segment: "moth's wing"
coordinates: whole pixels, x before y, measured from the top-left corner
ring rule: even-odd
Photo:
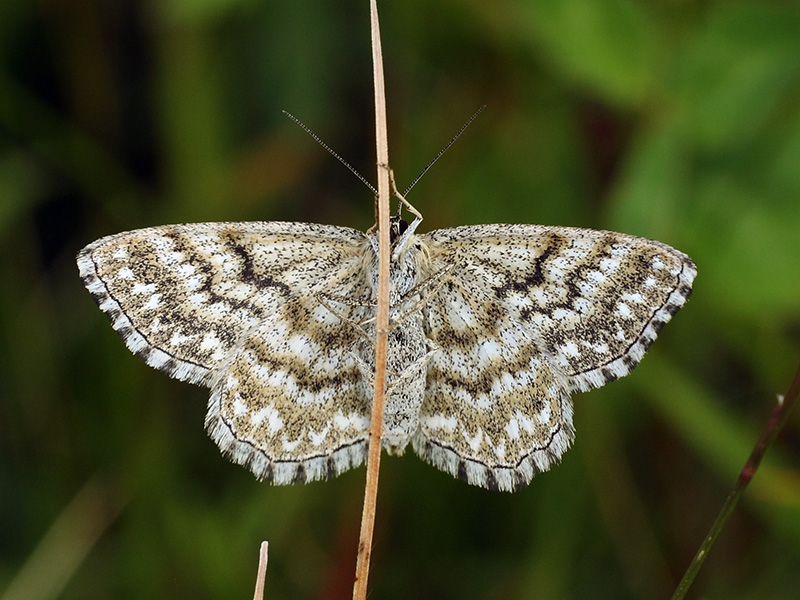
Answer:
[[[420,426],[412,441],[416,453],[435,466],[474,485],[511,492],[528,484],[536,473],[545,471],[558,462],[573,440],[572,404],[562,376],[553,369],[548,359],[539,349],[531,334],[511,316],[494,320],[495,329],[485,329],[480,321],[486,316],[480,303],[487,302],[492,315],[497,307],[492,301],[458,282],[448,282],[423,308],[429,336],[438,347],[430,356],[427,367],[427,387],[420,413]]]
[[[447,264],[453,264],[453,278],[467,289],[479,290],[506,313],[513,316],[534,335],[540,349],[567,379],[569,392],[590,390],[629,373],[640,360],[661,329],[688,299],[697,268],[688,256],[660,242],[618,233],[585,229],[531,225],[481,225],[434,231],[424,236],[431,253],[434,272]]]
[[[112,235],[93,242],[80,251],[77,260],[83,282],[131,351],[150,365],[177,379],[209,386],[214,372],[235,346],[242,335],[283,304],[298,296],[310,296],[348,276],[367,244],[365,234],[352,229],[314,224],[275,222],[247,222],[243,223],[204,223],[161,226]]]
[[[638,362],[662,326],[686,301],[697,269],[687,256],[665,245],[627,235],[589,230],[525,225],[486,225],[434,231],[421,237],[431,261],[426,267],[429,276],[443,281],[422,307],[429,338],[439,347],[428,361],[428,386],[414,449],[429,462],[474,484],[511,491],[528,483],[536,472],[546,470],[559,459],[573,438],[571,393],[590,389],[628,373]]]
[[[372,388],[370,374],[364,374],[354,355],[368,342],[358,324],[375,315],[373,300],[364,290],[370,290],[365,277],[359,284],[345,285],[338,290],[346,301],[323,300],[324,304],[314,297],[298,298],[279,306],[244,337],[241,343],[219,369],[219,378],[213,383],[205,427],[226,456],[252,470],[259,479],[267,479],[277,484],[299,483],[332,477],[365,462],[370,423]]]

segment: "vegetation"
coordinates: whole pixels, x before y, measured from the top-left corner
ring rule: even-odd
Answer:
[[[800,328],[800,11],[793,1],[641,2],[634,0],[507,0],[503,2],[402,0],[380,5],[387,80],[391,164],[403,189],[481,104],[488,108],[415,188],[409,198],[425,216],[425,229],[483,222],[525,222],[606,228],[659,239],[691,255],[700,268],[693,296],[630,377],[575,399],[577,441],[560,466],[513,495],[476,490],[411,457],[383,459],[371,583],[373,598],[516,598],[668,598],[716,515],[799,360]],[[168,222],[218,220],[301,220],[368,228],[374,220],[372,194],[280,112],[293,112],[369,179],[374,177],[372,94],[367,2],[218,0],[38,2],[5,0],[0,5],[0,570],[0,598],[246,598],[252,594],[260,540],[271,542],[266,598],[348,598],[351,592],[365,472],[361,468],[328,483],[272,488],[224,459],[202,430],[207,390],[170,380],[131,356],[81,285],[74,262],[76,250],[104,234]],[[758,472],[691,591],[709,599],[793,599],[800,584],[800,417],[795,414]]]

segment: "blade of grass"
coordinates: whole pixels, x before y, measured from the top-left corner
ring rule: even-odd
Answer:
[[[67,584],[100,538],[112,524],[126,504],[126,500],[98,476],[90,478],[56,519],[16,576],[2,595],[2,600],[51,600],[61,596]]]

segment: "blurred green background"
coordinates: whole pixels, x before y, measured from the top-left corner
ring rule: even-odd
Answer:
[[[486,110],[409,196],[426,217],[425,229],[485,222],[525,222],[606,228],[658,239],[689,253],[700,267],[694,295],[631,377],[575,399],[577,441],[560,466],[513,495],[472,488],[409,456],[383,460],[370,597],[383,598],[668,598],[722,503],[800,357],[800,9],[797,2],[580,0],[387,0],[380,3],[387,76],[391,163],[403,188],[483,103]],[[73,257],[81,246],[103,235],[150,225],[209,220],[303,220],[367,228],[373,223],[372,194],[280,112],[294,113],[372,181],[375,175],[367,0],[120,0],[2,0],[0,11],[0,598],[250,598],[261,539],[272,544],[266,598],[349,598],[365,477],[361,468],[330,482],[280,488],[257,482],[249,472],[224,460],[202,429],[208,391],[171,380],[132,357],[81,285]],[[718,543],[689,597],[736,599],[796,598],[800,580],[800,420],[795,413]]]

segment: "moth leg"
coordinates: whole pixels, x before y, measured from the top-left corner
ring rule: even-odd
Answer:
[[[361,322],[344,315],[324,300],[324,296],[330,299],[352,307],[365,307],[366,305],[343,298],[336,297],[326,294],[317,294],[316,298],[318,302],[335,316],[354,327],[360,335],[372,343],[372,341],[364,328],[365,325],[375,319],[373,318]]]
[[[404,294],[403,301],[411,301],[414,294],[420,297],[398,318],[393,320],[391,324],[393,328],[401,323],[416,312],[422,309],[428,302],[441,288],[445,284],[447,280],[446,276],[453,270],[454,265],[448,265],[435,273],[430,277]],[[429,286],[433,287],[429,290],[424,289]]]
[[[414,215],[414,219],[403,233],[396,245],[392,254],[393,261],[397,259],[399,255],[406,247],[414,235],[416,230],[423,220],[422,214],[412,205],[406,199],[398,190],[396,184],[393,171],[387,164],[380,163],[378,166],[384,168],[388,171],[390,183],[393,195],[399,200],[398,205],[398,217],[400,217],[403,205],[412,214]]]
[[[453,269],[453,265],[449,265],[438,271],[432,276],[410,290],[403,296],[402,301],[411,301],[413,295],[420,295],[419,299],[413,301],[410,308],[406,309],[399,317],[390,319],[390,331],[394,330],[408,318],[418,311],[439,291],[446,281],[445,276],[449,274]],[[357,306],[365,306],[345,299],[341,299],[328,295],[328,297],[342,303]],[[375,322],[378,317],[372,317],[358,323],[361,327]],[[424,290],[429,286],[435,286],[430,290]],[[374,302],[370,306],[375,307]]]
[[[402,383],[415,376],[415,371],[424,367],[436,353],[439,349],[437,346],[436,348],[429,350],[426,354],[415,361],[400,373],[394,373],[396,378],[394,382],[386,388],[386,396],[388,396]]]

